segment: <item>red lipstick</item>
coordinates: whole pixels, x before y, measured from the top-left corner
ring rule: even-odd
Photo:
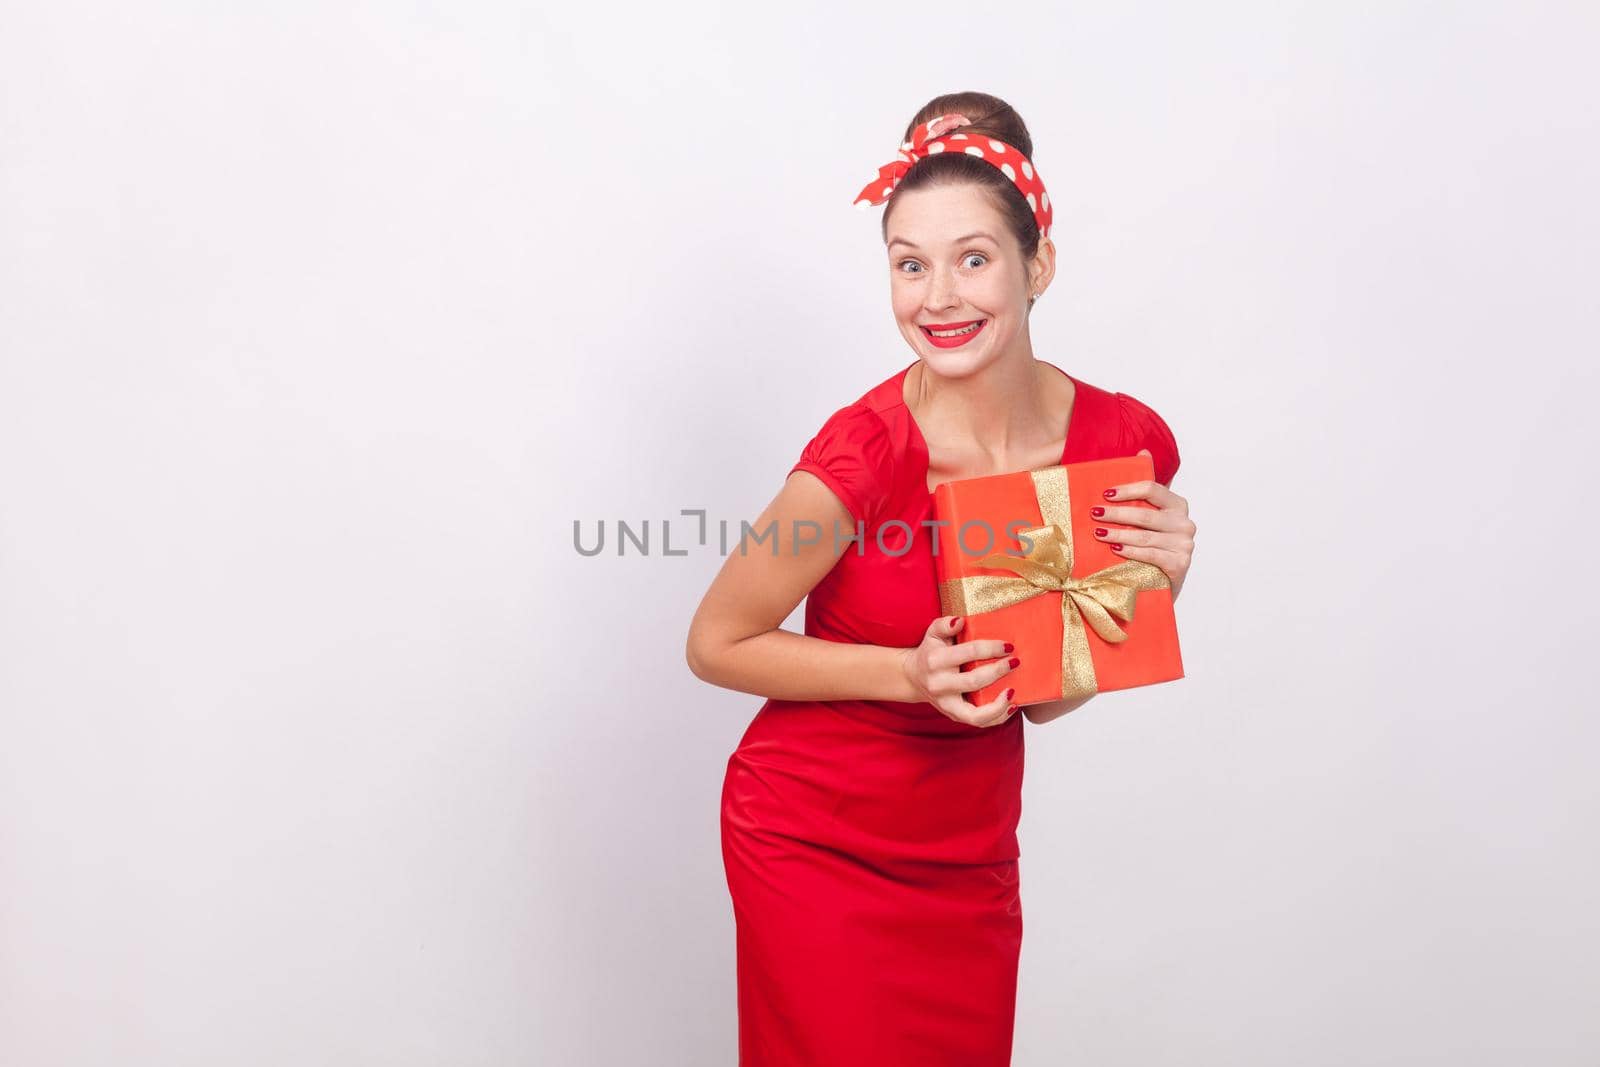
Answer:
[[[934,346],[947,349],[959,347],[967,343],[979,334],[987,323],[987,319],[980,319],[948,324],[919,325],[926,339]],[[933,335],[932,330],[945,331],[965,328],[973,325],[977,327],[953,336],[937,337]]]

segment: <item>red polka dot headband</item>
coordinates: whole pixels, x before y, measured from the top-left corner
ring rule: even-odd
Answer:
[[[1048,194],[1030,161],[1015,147],[987,136],[948,132],[961,126],[970,125],[972,121],[956,112],[933,118],[915,128],[912,139],[902,144],[895,160],[880,167],[877,176],[858,193],[854,203],[861,208],[884,203],[905,174],[917,160],[942,151],[959,149],[988,162],[1003,172],[1016,186],[1032,209],[1042,237],[1049,237],[1053,214]]]

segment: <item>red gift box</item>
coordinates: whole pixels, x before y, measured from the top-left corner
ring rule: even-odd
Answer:
[[[1184,676],[1168,577],[1156,566],[1119,555],[1092,532],[1108,520],[1092,518],[1089,508],[1106,503],[1103,489],[1155,477],[1150,456],[1137,455],[943,483],[935,489],[934,518],[942,522],[936,564],[942,613],[967,617],[959,641],[992,639],[1011,642],[1021,665],[993,683],[965,695],[971,704],[989,703],[1008,687],[1017,691],[1010,701],[1018,706],[1176,680]],[[1148,500],[1111,501],[1112,506],[1155,508]],[[962,666],[966,671],[993,661],[984,658]]]

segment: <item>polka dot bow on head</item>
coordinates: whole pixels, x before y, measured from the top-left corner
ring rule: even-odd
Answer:
[[[861,208],[885,203],[904,175],[918,159],[944,151],[957,149],[986,161],[1000,170],[1015,184],[1033,211],[1042,237],[1049,237],[1053,216],[1049,197],[1040,178],[1029,160],[1015,147],[990,137],[949,131],[972,123],[964,114],[952,113],[933,118],[915,128],[912,139],[902,144],[895,160],[880,167],[877,176],[856,195],[855,204]]]

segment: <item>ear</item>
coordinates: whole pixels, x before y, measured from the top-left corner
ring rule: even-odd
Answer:
[[[1049,286],[1055,274],[1055,248],[1053,240],[1047,237],[1041,239],[1035,256],[1028,269],[1029,281],[1029,292],[1043,293]]]

